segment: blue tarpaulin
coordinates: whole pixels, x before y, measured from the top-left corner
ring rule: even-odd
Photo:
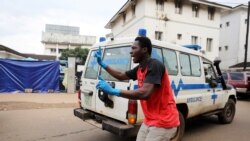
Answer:
[[[44,93],[49,92],[59,92],[59,65],[60,65],[59,61],[36,61],[20,60],[0,59],[0,93],[7,92],[26,92],[24,91],[28,89],[33,91],[31,92],[40,92]]]

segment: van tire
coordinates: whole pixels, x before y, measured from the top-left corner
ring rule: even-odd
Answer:
[[[230,99],[229,99],[224,108],[222,112],[218,115],[218,119],[220,123],[224,124],[228,124],[232,122],[234,118],[236,109],[234,100]]]
[[[182,138],[184,134],[185,130],[185,120],[182,113],[179,111],[179,116],[180,124],[177,128],[177,130],[176,134],[172,139],[171,137],[171,141],[181,141]]]

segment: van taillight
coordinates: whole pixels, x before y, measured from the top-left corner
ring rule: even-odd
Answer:
[[[81,90],[78,90],[77,95],[78,99],[78,103],[79,107],[81,107],[82,109],[81,102]]]
[[[138,107],[137,100],[129,100],[128,103],[128,116],[127,114],[128,118],[128,123],[131,124],[135,124],[137,120],[137,109]]]

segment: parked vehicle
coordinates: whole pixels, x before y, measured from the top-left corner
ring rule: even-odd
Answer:
[[[238,98],[239,97],[243,97],[249,95],[250,95],[250,72],[224,72],[223,74],[223,78],[224,78],[226,83],[232,85],[236,90]]]
[[[176,135],[172,140],[180,140],[184,133],[185,127],[185,119],[191,118],[201,115],[217,115],[220,122],[225,124],[233,121],[235,113],[236,95],[235,89],[227,87],[224,81],[219,80],[222,76],[219,66],[219,61],[213,62],[211,61],[199,51],[161,41],[151,40],[153,45],[152,58],[158,59],[163,62],[168,71],[171,80],[171,84],[176,100],[177,107],[179,111],[181,125],[178,127],[178,131]],[[113,96],[106,94],[101,91],[96,89],[96,85],[98,82],[98,75],[102,75],[113,87],[120,89],[133,89],[137,88],[137,81],[120,81],[108,74],[105,70],[100,68],[94,57],[95,50],[96,52],[100,45],[103,50],[103,61],[110,66],[121,71],[125,71],[135,67],[138,64],[134,64],[129,54],[134,38],[129,38],[120,40],[116,39],[99,43],[93,46],[90,50],[87,58],[85,70],[83,70],[81,92],[78,93],[80,108],[74,109],[74,115],[84,120],[93,124],[93,121],[97,121],[102,129],[124,137],[136,136],[143,119],[143,114],[140,105],[135,101],[129,100],[124,98]],[[205,76],[207,75],[211,76],[208,78]]]

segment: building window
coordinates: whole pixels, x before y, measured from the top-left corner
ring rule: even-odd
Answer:
[[[125,25],[126,21],[126,13],[124,11],[122,15],[123,19],[123,22]]]
[[[226,22],[226,26],[229,27],[230,26],[230,22]]]
[[[225,46],[225,50],[227,51],[228,50],[228,46]]]
[[[211,52],[212,50],[213,39],[211,38],[207,38],[207,42],[206,51]]]
[[[175,13],[178,14],[182,14],[182,0],[175,0]]]
[[[56,51],[56,49],[54,48],[52,48],[50,49],[51,53],[55,53]]]
[[[198,42],[197,43],[198,37],[196,36],[192,36],[191,39],[191,44],[197,44]]]
[[[222,24],[220,24],[220,28],[222,28]]]
[[[193,3],[192,8],[193,17],[199,17],[199,4],[194,4]]]
[[[222,47],[219,47],[219,51],[223,50],[222,49]]]
[[[156,40],[160,40],[161,42],[162,38],[162,35],[163,33],[159,31],[155,31],[155,38]]]
[[[177,34],[177,39],[180,40],[182,39],[182,34]]]
[[[59,53],[62,53],[64,50],[65,49],[59,49]]]
[[[160,11],[164,11],[164,0],[156,0],[156,9]]]
[[[214,20],[215,10],[215,8],[213,7],[208,7],[208,20]]]
[[[131,8],[132,10],[132,16],[135,16],[136,4],[132,4]]]

